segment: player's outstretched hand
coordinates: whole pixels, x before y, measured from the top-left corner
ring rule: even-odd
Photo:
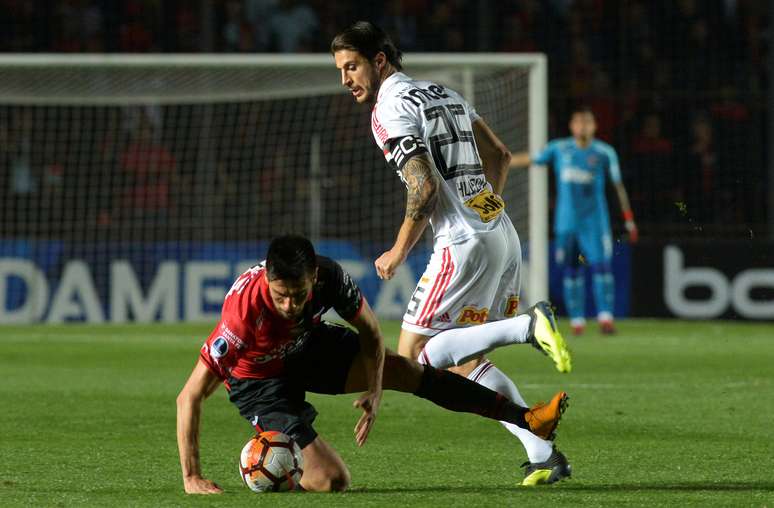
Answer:
[[[625,227],[629,235],[629,241],[633,244],[638,242],[639,236],[638,228],[633,220],[627,220],[625,223]]]
[[[363,446],[367,439],[376,418],[381,398],[381,391],[377,392],[371,392],[369,391],[362,394],[358,399],[354,401],[353,406],[362,409],[363,413],[359,419],[354,429],[355,439],[358,446]]]
[[[187,494],[221,494],[223,491],[217,484],[210,480],[198,476],[186,478],[184,480],[184,489]]]
[[[382,254],[374,263],[378,275],[380,279],[387,280],[391,279],[394,276],[396,268],[405,261],[406,256],[394,248]]]

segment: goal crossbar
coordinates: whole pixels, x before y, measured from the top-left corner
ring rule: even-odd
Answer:
[[[293,97],[299,94],[335,94],[343,91],[330,54],[300,54],[290,55],[268,54],[241,55],[201,54],[169,54],[159,55],[137,54],[6,54],[0,56],[0,105],[92,105],[173,104],[205,102],[233,102]],[[547,60],[544,54],[434,53],[409,53],[404,56],[404,63],[414,77],[450,82],[475,104],[472,75],[478,69],[504,69],[517,67],[528,70],[528,149],[533,154],[547,143]],[[529,173],[529,263],[527,273],[529,304],[548,297],[548,178],[545,171],[532,169]],[[307,73],[271,87],[266,86],[273,78],[260,71],[269,68],[302,69]],[[110,73],[130,72],[135,74],[142,72],[142,83],[131,83],[116,94]],[[229,79],[227,75],[222,78],[209,71],[220,69],[247,73],[238,87],[231,89],[222,81]],[[67,73],[68,84],[42,78],[45,72],[55,71]],[[250,88],[251,80],[262,81],[263,88],[256,92]],[[176,78],[177,71],[186,71],[186,78]],[[86,92],[83,88],[87,83],[95,88]],[[202,70],[201,77],[195,72],[190,71]]]

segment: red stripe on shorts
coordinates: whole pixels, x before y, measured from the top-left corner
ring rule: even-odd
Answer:
[[[447,273],[441,290],[439,292],[435,302],[427,318],[425,324],[429,326],[432,322],[435,312],[438,308],[442,300],[449,285],[454,272],[455,267],[453,261],[451,261],[451,257],[449,256],[450,265],[447,269]]]
[[[443,257],[441,269],[435,279],[435,281],[430,293],[424,305],[419,317],[416,321],[416,324],[419,325],[422,323],[424,317],[429,309],[430,304],[434,296],[442,281],[443,277],[444,271],[447,267],[447,263],[450,258],[448,255],[448,248],[443,250]]]
[[[423,314],[417,322],[417,325],[422,326],[429,326],[431,323],[432,316],[437,308],[438,300],[438,296],[444,288],[444,286],[447,281],[452,263],[450,254],[448,248],[445,248],[443,252],[444,254],[444,260],[442,268],[437,277],[433,293],[428,297]]]

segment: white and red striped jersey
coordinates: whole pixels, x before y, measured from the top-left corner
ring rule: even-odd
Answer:
[[[491,185],[486,180],[471,126],[480,117],[460,94],[433,82],[414,80],[399,71],[386,79],[381,85],[372,114],[372,132],[378,146],[382,149],[388,164],[403,178],[403,167],[412,156],[429,151],[442,183],[437,206],[429,219],[433,230],[435,249],[461,242],[479,233],[490,231],[497,227],[503,217],[504,203],[501,197],[493,193]]]

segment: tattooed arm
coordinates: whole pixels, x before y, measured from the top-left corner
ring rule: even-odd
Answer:
[[[403,165],[402,174],[407,187],[407,199],[405,216],[394,245],[390,250],[386,252],[375,261],[375,267],[380,278],[389,280],[393,276],[396,268],[405,261],[407,255],[421,236],[427,226],[429,219],[437,204],[440,182],[429,154],[425,152],[412,157]]]
[[[407,201],[405,218],[415,222],[426,221],[434,210],[438,199],[439,180],[434,170],[433,162],[426,153],[411,158],[403,168],[403,175],[407,188]],[[409,250],[418,238],[418,236],[410,245]]]

